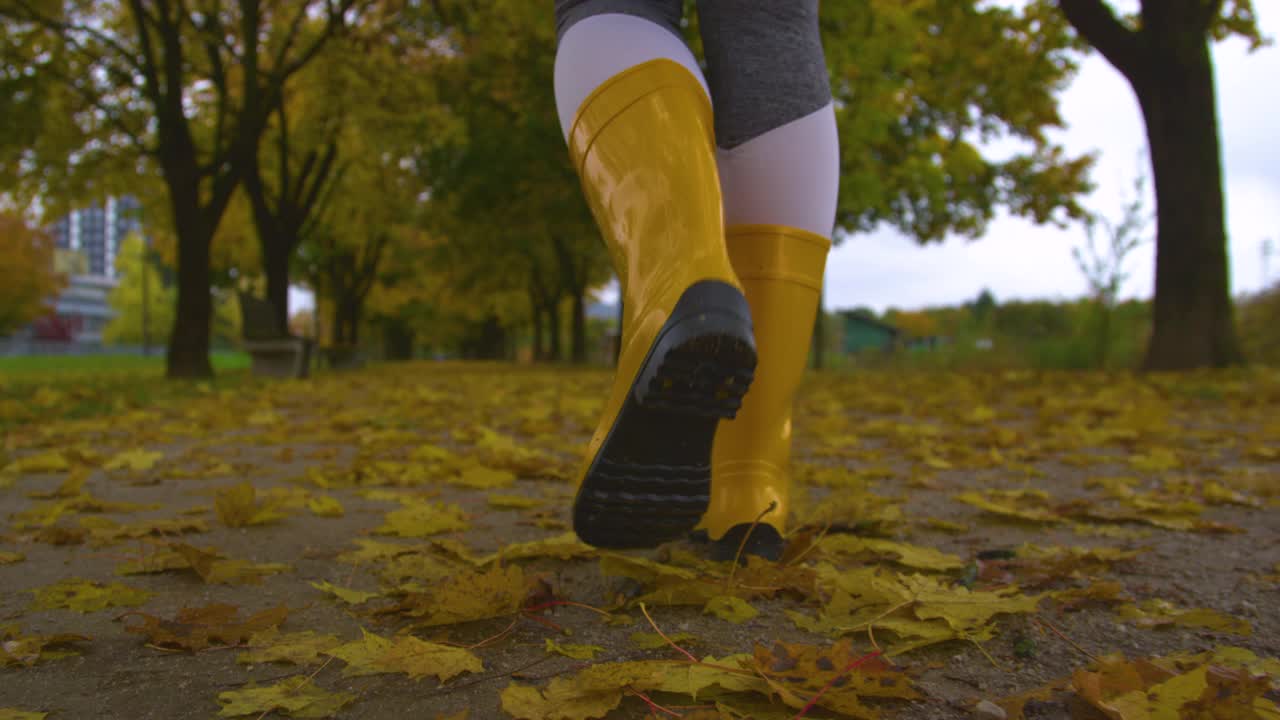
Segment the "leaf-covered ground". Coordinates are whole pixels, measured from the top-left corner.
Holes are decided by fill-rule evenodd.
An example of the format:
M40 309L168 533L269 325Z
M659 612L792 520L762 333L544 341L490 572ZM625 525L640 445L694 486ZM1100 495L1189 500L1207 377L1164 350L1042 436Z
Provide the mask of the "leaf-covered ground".
M1280 718L1280 374L1270 371L1163 378L1069 374L822 374L811 376L798 401L795 529L783 564L710 564L690 542L638 553L602 553L576 543L567 526L572 474L610 382L608 372L420 363L302 381L201 387L84 410L92 386L27 387L0 399L7 425L0 474L0 718L338 717L343 718L953 718Z

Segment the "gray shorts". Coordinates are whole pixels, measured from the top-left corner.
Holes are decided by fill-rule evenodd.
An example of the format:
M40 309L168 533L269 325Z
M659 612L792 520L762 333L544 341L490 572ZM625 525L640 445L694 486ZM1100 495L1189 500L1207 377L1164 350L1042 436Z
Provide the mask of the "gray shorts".
M706 76L714 105L717 143L724 148L732 148L777 127L814 112L832 100L818 24L818 0L697 0L697 9L705 57ZM575 23L597 14L618 13L646 18L682 38L683 0L555 0L557 27L560 36Z

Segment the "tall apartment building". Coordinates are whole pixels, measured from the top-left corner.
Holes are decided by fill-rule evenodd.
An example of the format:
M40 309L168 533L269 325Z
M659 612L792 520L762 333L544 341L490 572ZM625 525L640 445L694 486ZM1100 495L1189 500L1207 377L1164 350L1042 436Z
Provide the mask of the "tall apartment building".
M69 251L73 262L69 265L67 283L53 303L53 312L37 321L0 345L0 352L34 354L75 351L74 348L94 348L102 345L104 329L114 315L109 303L110 293L119 281L116 259L125 238L130 232L141 230L140 203L133 197L121 197L70 212L48 228L59 250Z
M104 205L94 205L72 212L55 222L51 229L58 248L77 251L83 254L87 261L89 275L111 278L117 278L115 259L123 240L130 232L142 229L139 215L140 205L136 199L127 197L109 198Z

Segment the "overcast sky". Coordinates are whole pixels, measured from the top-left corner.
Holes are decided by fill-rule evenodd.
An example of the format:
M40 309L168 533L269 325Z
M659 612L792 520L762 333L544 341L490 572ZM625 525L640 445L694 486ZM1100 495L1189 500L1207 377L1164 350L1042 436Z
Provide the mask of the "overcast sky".
M993 221L985 238L971 242L959 238L922 248L892 230L849 238L831 254L827 269L826 302L829 309L869 306L881 312L888 307L907 309L960 303L976 296L985 286L999 299L1077 297L1085 293L1085 281L1073 261L1070 248L1085 241L1080 226L1063 231L1005 217ZM1280 281L1280 143L1275 135L1280 127L1280 47L1267 47L1250 54L1245 43L1233 40L1214 47L1224 160L1233 293L1252 292L1264 286L1262 250L1264 239L1271 238L1276 248L1269 266L1269 283ZM1139 108L1125 80L1098 55L1092 54L1060 101L1067 128L1057 136L1072 155L1095 150L1101 154L1092 176L1098 188L1085 205L1107 217L1117 218L1123 198L1129 195L1145 140ZM1150 243L1130 257L1131 276L1122 293L1126 297L1150 297L1153 288L1154 245ZM1280 38L1280 5L1255 2L1264 34Z

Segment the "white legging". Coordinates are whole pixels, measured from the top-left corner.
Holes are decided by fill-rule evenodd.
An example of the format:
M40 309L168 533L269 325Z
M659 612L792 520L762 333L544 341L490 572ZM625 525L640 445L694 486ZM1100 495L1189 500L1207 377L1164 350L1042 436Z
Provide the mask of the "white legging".
M716 46L718 72L710 86L691 51L669 26L640 15L608 12L578 18L562 32L555 63L555 92L560 122L566 137L574 115L588 95L607 79L635 65L659 58L674 60L690 70L712 99L717 117L718 158L726 225L771 224L800 228L830 239L834 224L839 178L838 136L824 68L820 68L823 96L815 88L814 70L808 68L810 79L793 98L786 97L789 85L784 79L757 72L762 66L758 57L748 64L756 71L727 73L724 69L736 67L733 54L747 44L719 42ZM796 76L796 62L787 69L787 79ZM806 68L814 63L810 59L798 64ZM767 91L776 97L762 99Z

